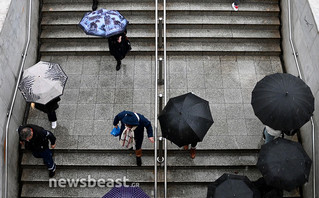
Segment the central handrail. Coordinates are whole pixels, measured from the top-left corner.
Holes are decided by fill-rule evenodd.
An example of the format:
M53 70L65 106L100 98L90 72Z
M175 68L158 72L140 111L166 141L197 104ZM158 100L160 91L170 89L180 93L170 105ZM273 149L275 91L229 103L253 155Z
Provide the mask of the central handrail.
M163 59L164 75L164 103L166 106L167 102L167 56L166 52L167 48L166 41L166 0L163 0L163 39L164 49L163 47L164 55ZM165 158L164 165L164 198L167 198L167 140L168 139L164 138L164 160Z
M157 106L157 93L158 85L157 81L158 71L158 0L155 0L155 96L154 118L154 198L157 198L157 173L158 175L157 168L157 133L158 129L157 112L158 107Z
M312 116L310 119L312 127L312 157L313 163L312 167L313 171L313 198L317 197L316 196L316 164L315 145L315 128L313 118ZM300 69L299 62L298 64L297 56L294 45L292 39L291 19L291 1L289 0L287 1L288 5L288 18L289 36L289 40L293 53L294 60L296 64L297 72L298 70L298 75L300 79L303 79L302 76Z

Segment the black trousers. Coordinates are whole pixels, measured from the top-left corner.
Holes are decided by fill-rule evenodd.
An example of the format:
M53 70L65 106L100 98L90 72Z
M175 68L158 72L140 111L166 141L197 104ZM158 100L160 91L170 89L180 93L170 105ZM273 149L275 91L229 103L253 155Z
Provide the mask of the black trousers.
M58 121L57 120L56 112L54 111L50 112L47 113L49 121L52 122Z

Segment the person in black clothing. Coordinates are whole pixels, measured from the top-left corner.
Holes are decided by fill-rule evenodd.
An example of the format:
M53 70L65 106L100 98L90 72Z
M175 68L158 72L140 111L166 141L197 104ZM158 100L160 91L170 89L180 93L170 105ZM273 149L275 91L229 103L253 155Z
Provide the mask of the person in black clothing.
M92 11L95 11L97 9L98 5L98 0L93 0L92 9Z
M109 46L110 54L113 55L117 62L116 69L117 71L120 70L121 66L121 60L124 59L126 54L131 50L131 46L129 41L126 35L126 29L123 33L112 36L108 38L108 42Z
M20 140L20 144L25 146L25 149L30 150L35 158L43 158L43 160L49 171L49 176L50 178L54 176L55 175L56 165L53 160L52 156L52 152L49 148L49 141L48 143L49 139L51 143L51 148L54 149L56 145L56 139L52 132L49 131L39 126L31 124L26 124L28 125L20 126L18 129L19 136Z
M31 103L31 107L34 108L35 108L45 113L47 113L48 117L48 119L51 123L52 129L55 129L57 126L57 118L55 110L59 108L58 102L61 100L60 97L58 97L50 101L46 104L45 105L37 103Z
M282 198L283 196L283 190L267 185L265 179L262 177L257 180L252 182L255 187L259 190L262 196L260 197L265 198Z

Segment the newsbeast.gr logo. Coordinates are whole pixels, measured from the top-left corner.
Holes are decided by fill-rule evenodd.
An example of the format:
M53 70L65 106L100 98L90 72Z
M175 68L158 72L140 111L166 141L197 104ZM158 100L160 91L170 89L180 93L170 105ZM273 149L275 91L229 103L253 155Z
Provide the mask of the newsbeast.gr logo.
M84 188L88 187L93 188L97 186L98 187L110 187L110 188L115 187L119 187L123 186L125 187L134 186L138 187L140 183L132 183L129 185L126 183L129 181L126 177L113 179L111 178L103 179L105 178L96 179L92 178L89 174L87 178L75 178L77 179L71 178L58 178L60 179L50 178L49 181L49 187L53 187L54 188L58 187L61 188L72 187L76 188L77 187Z

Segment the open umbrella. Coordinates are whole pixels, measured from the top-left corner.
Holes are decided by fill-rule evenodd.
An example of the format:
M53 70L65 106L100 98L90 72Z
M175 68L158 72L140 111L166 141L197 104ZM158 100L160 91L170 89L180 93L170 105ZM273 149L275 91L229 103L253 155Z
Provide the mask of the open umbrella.
M252 92L252 98L251 102L255 115L261 120L263 124L267 125L276 130L289 131L293 129L298 129L308 122L314 110L314 97L309 87L300 79L290 74L284 73L277 73L266 76L258 82Z
M278 138L262 146L259 155L257 165L258 168L261 172L267 184L268 185L290 191L302 185L308 181L312 161L302 147L300 143L281 138Z
M208 186L208 192L207 197L210 198L235 198L233 197L240 198L260 198L260 192L256 189L248 178L249 177L239 175L227 174L225 173L214 182Z
M91 35L106 37L108 38L108 37L122 33L126 30L126 27L128 23L124 16L121 15L118 11L114 10L111 10L102 9L95 11L91 12L87 12L81 20L79 24L80 28L82 28L86 34Z
M25 70L24 69L23 75L18 87L27 102L33 102L43 104L45 104L55 98L63 94L63 91L68 77L67 76L62 69L59 64L41 61L36 64Z
M123 186L119 187L114 187L106 194L101 198L151 198L139 187L126 187Z
M202 141L207 132L213 123L214 122L210 111L209 102L191 93L187 93L170 99L158 118L159 119L163 136L174 143L180 147L184 145L190 144L194 142L198 142Z

